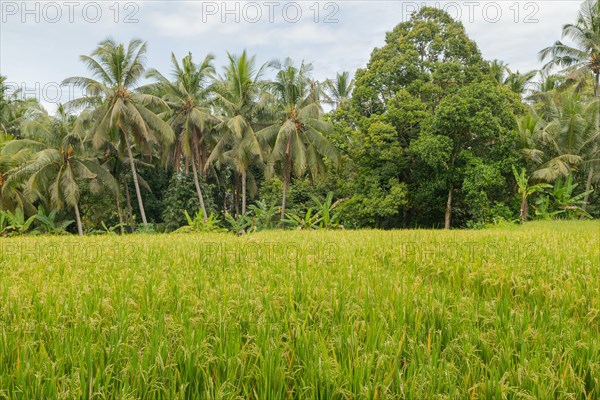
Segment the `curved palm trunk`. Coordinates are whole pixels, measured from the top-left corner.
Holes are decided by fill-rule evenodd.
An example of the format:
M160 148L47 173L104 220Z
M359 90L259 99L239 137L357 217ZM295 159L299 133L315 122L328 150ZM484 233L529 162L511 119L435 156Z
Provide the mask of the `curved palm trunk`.
M590 166L590 169L588 173L588 179L587 179L585 191L588 192L591 190L592 181L594 172L594 168ZM586 210L589 200L590 193L588 193L584 196L582 208L584 211L588 211ZM586 218L583 216L581 216L581 218Z
M594 96L597 100L599 96L600 76L600 72L595 73L594 92ZM586 184L586 192L590 191L593 177L594 169L593 167L590 167L590 170L588 174L588 178ZM584 197L582 208L585 212L586 210L588 203L590 194L588 193ZM600 115L596 115L596 130L599 131L600 129ZM583 215L579 218L585 218Z
M290 135L287 142L286 147L285 157L284 164L284 183L282 200L281 213L281 220L283 220L285 216L285 212L286 202L287 195L291 178L291 153L290 155L291 147L291 142L292 136Z
M78 230L78 234L79 236L83 236L83 231L82 222L81 220L79 208L77 203L75 203L74 208L76 217L76 221Z
M281 213L281 219L283 220L285 216L285 212L287 195L289 188L290 180L290 175L289 166L287 166L287 161L284 170L284 183L282 200Z
M123 183L125 191L126 198L127 212L127 218L130 224L130 228L132 232L136 230L135 222L133 218L133 214L131 202L131 199L128 185L125 179L124 178L122 183Z
M199 181L196 163L196 162L192 153L192 158L191 162L194 181L195 186L198 197L203 215L204 222L207 222L207 213Z
M132 172L133 181L136 192L136 196L137 198L143 225L148 223L146 218L144 206L137 175L137 172L134 161L130 143L127 133L123 132L125 139L130 165Z
M236 218L239 214L239 205L240 183L240 179L236 169L236 171L234 175L234 187L233 200L235 212L235 213Z
M116 197L116 201L117 209L119 220L120 230L121 234L124 234L124 223L123 219L122 210L120 203L119 189L117 187Z
M446 209L445 214L445 229L450 229L451 227L452 206L452 195L453 187L451 184L448 193Z
M245 168L242 172L241 177L242 183L241 181L242 187L242 212L241 210L242 215L246 215L246 192L247 180L246 171Z

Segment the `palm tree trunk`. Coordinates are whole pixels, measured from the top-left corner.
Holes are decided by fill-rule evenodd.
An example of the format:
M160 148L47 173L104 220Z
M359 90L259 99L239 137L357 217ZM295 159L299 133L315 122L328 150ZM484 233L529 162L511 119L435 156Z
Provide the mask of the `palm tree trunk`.
M120 230L121 234L124 234L124 223L123 219L122 210L120 203L120 201L119 190L117 186L116 199L117 210L119 219Z
M200 168L200 172L205 180L207 176L207 172L205 159L204 155L202 151L198 151L198 164Z
M451 184L448 193L446 209L445 214L445 229L450 229L451 227L452 206L452 195L453 187Z
M600 72L595 73L594 96L597 100L599 95L600 77ZM588 178L586 184L586 192L590 192L593 176L594 170L593 166L590 166L590 170L588 174ZM585 212L586 210L589 199L589 193L584 196L582 208ZM596 131L600 131L600 115L596 115ZM582 214L581 219L585 218Z
M242 193L242 215L246 215L246 188L247 182L246 170L243 170L241 175Z
M591 190L592 181L594 172L594 168L590 166L590 169L588 173L588 179L587 179L585 191L588 192ZM584 196L582 208L584 211L588 211L586 209L588 204L590 193L588 193ZM581 216L582 219L585 216Z
M82 222L81 220L79 208L77 203L75 203L74 207L76 218L77 227L79 236L83 236L83 231Z
M137 172L134 161L130 143L127 133L123 132L125 139L129 158L130 166L132 173L133 181L136 192L136 196L138 201L138 203L143 224L147 224L147 220L146 218L144 206L137 175Z
M290 155L291 147L291 142L292 136L290 135L287 142L284 162L284 172L283 170L284 178L284 185L282 198L281 215L281 220L283 220L285 216L285 212L286 200L290 182L291 178L291 153Z
M236 170L234 174L234 193L233 198L235 213L236 218L239 214L239 191L240 193L239 186L239 175Z
M125 179L123 179L123 183L125 190L127 208L127 212L128 220L130 224L130 228L132 232L135 231L136 227L135 221L133 217L133 212L131 202L131 198L128 185Z
M285 216L286 204L287 196L289 189L290 181L291 179L290 174L291 172L287 161L286 160L286 165L284 168L284 183L282 200L281 213L281 219L283 220Z
M208 218L203 197L199 181L197 168L195 159L194 158L193 153L192 156L192 161L191 159L193 177L196 190L200 204L201 209L203 213L203 217L205 223L206 222Z

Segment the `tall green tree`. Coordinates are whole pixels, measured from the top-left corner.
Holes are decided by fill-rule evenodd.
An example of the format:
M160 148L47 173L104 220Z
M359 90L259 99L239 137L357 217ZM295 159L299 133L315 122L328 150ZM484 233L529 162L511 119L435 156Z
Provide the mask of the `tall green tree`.
M451 229L455 192L462 188L467 196L471 191L471 200L484 209L489 197L484 187L501 182L502 177L511 173L509 161L516 162L514 153L515 139L514 130L516 126L514 114L520 111L520 100L505 88L486 82L470 84L443 100L434 115L430 131L424 131L418 139L411 144L412 151L422 160L432 168L434 174L443 178L447 195L444 220L444 228ZM485 178L489 181L482 187L476 180Z
M82 55L81 59L92 73L92 77L72 77L65 80L63 84L71 84L82 89L85 96L70 102L69 106L77 108L88 107L93 110L91 117L94 123L90 130L91 141L97 149L105 142L110 141L122 147L127 151L142 222L147 225L146 215L133 153L134 146L149 153L152 146L162 143L169 144L174 141L174 134L170 126L157 115L155 111L161 108L167 108L167 104L156 95L136 92L136 85L145 72L146 43L136 39L130 41L128 45L120 44L110 38L100 42L98 47L90 56Z
M168 116L168 122L177 137L172 150L168 152L168 161L179 171L181 158L185 160L186 166L191 164L196 191L205 220L208 216L202 191L199 180L199 171L204 172L210 146L210 138L209 129L219 121L212 113L209 80L214 71L213 63L214 57L208 54L200 65L196 65L190 52L180 64L174 54L171 55L173 82L154 69L148 71L148 77L155 78L158 82L154 87L159 91L169 107Z
M284 183L281 210L281 219L285 217L286 196L289 190L292 174L300 178L308 169L313 178L324 171L325 167L323 160L327 158L337 163L339 159L339 153L327 138L327 134L332 128L330 124L320 119L322 110L319 101L318 88L309 81L312 65L303 63L299 68L295 67L289 58L284 63L280 65L274 81L269 84L269 90L273 98L274 123L258 132L261 141L270 147L270 165L279 164Z
M374 50L365 69L359 69L355 75L355 85L352 95L352 102L356 110L362 115L367 117L373 114L384 114L387 103L401 89L406 89L414 96L418 97L433 110L443 98L469 83L489 75L490 66L482 57L476 43L467 36L464 26L442 10L430 7L424 7L410 16L410 20L398 24L392 31L387 33L384 46Z
M389 227L406 226L417 224L437 225L445 207L440 207L442 197L447 200L446 179L443 165L425 163L416 148L411 148L413 142L423 136L421 145L430 139L433 115L447 96L453 95L469 84L489 79L492 74L490 63L483 59L476 43L467 36L464 26L442 10L425 7L412 15L409 21L400 23L386 35L385 45L373 51L366 68L357 71L351 100L347 106L341 107L337 114L345 115L345 124L355 131L350 135L348 147L354 166L354 196L362 204L372 204L367 217L361 225ZM432 152L445 152L452 145L443 139L433 138ZM404 193L407 203L400 201L399 193ZM357 203L353 200L344 204L345 208ZM396 200L390 202L382 201L390 196ZM506 73L502 65L499 72Z

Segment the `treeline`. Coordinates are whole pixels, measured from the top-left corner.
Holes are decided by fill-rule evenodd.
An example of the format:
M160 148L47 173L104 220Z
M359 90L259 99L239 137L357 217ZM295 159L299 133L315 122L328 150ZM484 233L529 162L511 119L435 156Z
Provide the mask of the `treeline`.
M387 34L385 46L374 50L366 67L357 71L353 80L347 72L321 83L312 78L310 65L289 60L258 65L249 54L228 55L226 67L218 71L211 55L199 61L189 54L180 60L173 54L171 75L145 67L146 42L135 40L123 45L107 38L88 56L80 56L90 72L88 76L67 78L63 84L79 87L85 95L60 106L52 116L34 100L21 100L18 93L8 94L4 77L0 83L0 207L0 231L3 235L30 232L117 232L229 229L238 233L280 227L309 229L324 228L477 227L495 223L523 221L533 218L588 218L599 215L598 195L593 189L600 179L598 90L600 70L600 12L598 1L584 1L579 19L562 30L575 46L557 42L539 53L547 63L543 70L525 73L513 72L501 62L484 60L477 46L466 34L463 26L441 10L425 7ZM152 83L139 86L144 77Z

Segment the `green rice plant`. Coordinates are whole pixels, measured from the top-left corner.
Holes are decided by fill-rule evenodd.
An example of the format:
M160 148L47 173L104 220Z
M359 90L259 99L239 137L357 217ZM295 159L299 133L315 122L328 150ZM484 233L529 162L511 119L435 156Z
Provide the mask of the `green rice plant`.
M535 221L472 231L407 230L397 231L360 230L268 231L240 236L215 232L117 236L24 236L3 238L0 243L0 399L432 399L598 399L600 395L600 224L596 221Z

